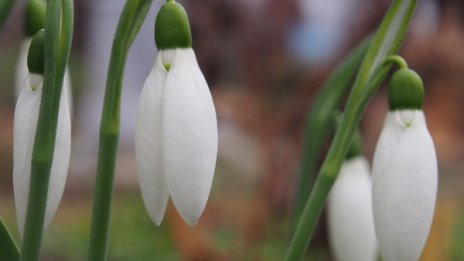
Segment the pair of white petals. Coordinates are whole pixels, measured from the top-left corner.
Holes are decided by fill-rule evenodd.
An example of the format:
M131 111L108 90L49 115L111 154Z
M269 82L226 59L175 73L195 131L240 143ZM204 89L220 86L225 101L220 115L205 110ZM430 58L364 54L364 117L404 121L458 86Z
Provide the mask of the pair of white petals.
M217 120L213 101L206 80L201 72L192 49L161 50L156 59L154 66L143 87L136 120L135 143L136 161L142 196L146 208L153 222L159 225L163 219L169 195L176 208L186 223L191 226L195 225L204 209L210 192L216 162L218 142ZM164 65L170 65L169 72Z
M433 142L427 128L424 113L419 110L399 110L389 112L386 117L383 129L377 145L373 163L373 208L375 228L380 250L383 260L388 261L414 261L419 259L427 238L433 218L437 189L437 161Z
M31 162L42 92L42 86L43 76L30 74L27 78L26 85L21 91L16 106L14 118L13 180L18 226L21 237L23 236L31 174ZM61 96L53 160L50 173L46 210L44 224L44 229L49 225L56 212L64 190L69 164L71 145L71 126L70 113L68 101L69 97L68 87L65 83Z
M369 172L369 164L365 157L360 156L344 161L338 177L332 189L328 199L328 224L330 244L335 260L344 261L375 261L377 258L377 244L374 226L372 207L372 201L371 180Z

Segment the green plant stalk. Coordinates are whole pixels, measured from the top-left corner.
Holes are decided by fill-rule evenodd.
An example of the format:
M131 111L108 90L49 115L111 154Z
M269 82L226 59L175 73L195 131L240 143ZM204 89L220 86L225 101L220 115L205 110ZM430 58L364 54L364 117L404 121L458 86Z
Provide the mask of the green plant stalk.
M2 28L7 18L10 13L15 2L14 0L4 0L0 1L0 29Z
M109 226L114 176L119 134L120 118L120 102L122 85L124 70L128 52L133 41L145 19L153 0L127 0L121 14L113 43L107 77L105 96L101 119L99 149L94 198L88 260L93 261L99 261L106 260L107 254Z
M73 30L73 4L72 0L48 0L45 28L45 66L43 88L39 112L38 122L33 149L31 168L31 177L27 208L23 243L21 251L21 260L28 261L34 261L39 259L48 190L50 170L52 165L61 93L64 73L69 57L71 46Z
M337 130L327 156L324 161L313 189L306 204L287 253L286 260L291 261L301 260L305 253L310 240L314 231L315 226L324 206L328 195L337 177L343 161L349 148L353 134L358 126L363 113L368 102L388 73L390 66L382 66L382 63L387 56L397 52L403 40L416 5L416 0L394 0L373 39L369 47L358 74L347 102L346 108L343 114L340 126Z
M298 176L297 190L296 190L293 214L293 218L295 225L303 209L312 187L316 179L316 166L318 157L326 137L328 136L329 130L332 120L333 113L338 107L347 90L349 83L354 77L360 66L368 47L371 37L369 37L364 40L338 65L325 83L321 88L307 116L304 137L303 151Z
M9 231L1 218L0 219L0 260L17 261L21 260L20 259L20 255L18 247L10 232Z

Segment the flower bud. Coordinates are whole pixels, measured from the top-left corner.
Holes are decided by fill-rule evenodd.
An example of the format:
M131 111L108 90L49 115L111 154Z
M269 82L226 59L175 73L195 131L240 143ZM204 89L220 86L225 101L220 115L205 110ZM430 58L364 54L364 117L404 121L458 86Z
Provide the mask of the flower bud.
M419 75L414 71L405 67L404 69L401 69L394 73L391 79L390 84L388 96L389 102L389 107L390 111L396 110L413 109L421 109L423 104L424 98L424 90L423 83Z
M27 63L30 74L31 73L42 75L44 74L44 29L41 29L33 36L29 49L27 60Z
M45 21L46 7L44 0L28 0L25 8L24 21L24 29L26 36L30 37L34 35L39 30L44 28Z
M155 24L155 41L158 49L162 50L166 49L185 48L190 48L192 45L192 39L190 27L187 14L184 8L179 4L172 0L168 0L161 8L157 16Z

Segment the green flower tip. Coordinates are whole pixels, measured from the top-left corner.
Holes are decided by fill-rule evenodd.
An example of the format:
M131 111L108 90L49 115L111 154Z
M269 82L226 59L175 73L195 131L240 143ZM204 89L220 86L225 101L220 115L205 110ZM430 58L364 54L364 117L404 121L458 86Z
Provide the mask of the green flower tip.
M44 29L41 29L33 36L29 50L28 54L27 63L30 74L31 73L43 75L44 73Z
M168 0L161 8L157 16L155 24L155 42L159 50L167 49L184 48L190 48L192 44L192 40L191 31L189 23L188 16L184 8L179 4L172 0Z
M388 96L389 102L389 108L392 112L394 110L409 109L421 109L423 105L424 97L424 90L423 83L420 76L414 71L410 69L406 68L405 69L401 69L395 72L391 78Z
M24 21L24 29L26 36L30 37L34 35L39 30L44 28L45 21L46 7L46 3L42 0L28 0L25 8Z

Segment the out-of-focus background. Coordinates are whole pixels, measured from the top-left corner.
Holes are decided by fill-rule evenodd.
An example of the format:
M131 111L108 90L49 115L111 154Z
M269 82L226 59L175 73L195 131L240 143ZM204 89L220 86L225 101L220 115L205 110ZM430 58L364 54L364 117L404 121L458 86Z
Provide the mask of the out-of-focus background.
M156 52L153 35L154 18L163 1L155 0L149 15L129 54L123 90L121 136L118 156L109 247L109 260L282 260L290 237L290 215L300 157L305 118L316 93L336 63L354 46L378 26L391 1L385 0L182 0L191 20L194 48L201 68L210 86L217 112L219 127L219 154L212 191L205 211L198 225L192 229L185 225L170 202L162 226L157 227L150 221L142 203L134 161L133 133L135 113L142 85L153 63ZM457 0L421 0L401 53L424 80L426 89L425 111L430 131L435 141L439 163L439 192L433 227L421 260L464 260L464 116L464 2ZM74 101L72 157L64 197L51 227L46 231L43 248L43 260L86 260L97 152L99 122L112 38L124 0L101 0L95 1L75 0L75 32L70 64ZM23 40L22 23L24 1L18 1L0 35L0 215L18 239L12 185L13 116L15 103L14 76L19 46ZM387 109L386 88L382 87L370 104L361 125L367 159L371 160ZM306 260L332 260L327 241L326 223L323 215Z

